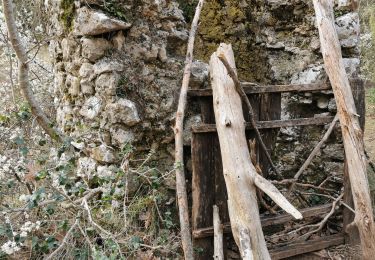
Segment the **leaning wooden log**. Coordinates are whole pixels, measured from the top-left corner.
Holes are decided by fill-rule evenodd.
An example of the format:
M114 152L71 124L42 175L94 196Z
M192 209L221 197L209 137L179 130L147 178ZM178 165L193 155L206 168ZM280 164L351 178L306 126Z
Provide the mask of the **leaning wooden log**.
M352 93L343 62L340 45L335 28L333 10L333 1L319 0L313 0L320 38L322 52L326 71L331 83L335 97L341 126L347 164L355 208L355 218L353 223L358 227L361 243L363 259L374 259L375 253L375 228L368 182L366 174L366 158L364 152L363 136L360 126Z
M183 163L183 127L186 103L187 101L187 92L190 78L193 55L195 35L197 30L200 14L204 1L205 0L200 0L197 5L194 17L191 26L187 49L184 72L176 116L176 120L174 129L175 139L175 157L176 179L176 190L178 203L182 245L185 258L189 260L194 259L193 245L192 244L189 216L185 174Z
M214 259L217 260L224 260L223 243L223 226L220 219L219 213L219 209L215 204L213 207L213 218L214 238Z
M223 165L223 172L227 188L228 198L228 206L233 236L241 252L241 256L247 259L264 260L271 259L266 246L260 220L258 207L257 203L255 183L261 183L260 187L265 193L277 196L282 196L281 194L275 195L272 184L259 180L258 175L254 166L251 162L245 134L245 127L241 99L235 88L234 83L222 62L219 60L218 55L224 55L231 67L235 69L234 57L231 45L221 44L217 51L211 56L210 63L210 71L213 93L214 109ZM302 216L290 203L283 200L284 205L280 205L282 208L286 209L297 218L302 218ZM248 258L250 253L252 258Z

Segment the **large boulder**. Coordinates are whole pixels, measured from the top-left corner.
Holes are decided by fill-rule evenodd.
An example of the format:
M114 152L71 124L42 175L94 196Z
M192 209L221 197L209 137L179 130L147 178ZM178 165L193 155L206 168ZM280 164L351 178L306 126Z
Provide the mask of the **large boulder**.
M112 18L101 12L86 7L82 7L77 10L77 14L75 19L74 24L73 34L77 36L90 36L97 35L105 33L127 29L131 27L131 24L114 18Z

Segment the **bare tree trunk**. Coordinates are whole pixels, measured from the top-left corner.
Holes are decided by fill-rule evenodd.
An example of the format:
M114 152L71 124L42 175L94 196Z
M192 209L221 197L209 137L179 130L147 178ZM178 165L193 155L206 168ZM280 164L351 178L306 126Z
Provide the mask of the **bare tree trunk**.
M213 217L214 237L214 259L217 260L224 260L223 245L223 227L220 218L219 213L219 209L215 204L213 207Z
M19 84L22 91L24 97L30 105L32 114L35 116L39 124L42 128L52 139L56 140L60 140L61 138L58 132L53 128L52 123L41 109L35 99L31 89L28 76L29 72L28 58L26 53L25 48L22 44L16 27L14 11L14 6L12 0L3 0L3 11L8 31L9 39L18 59L18 72Z
M349 175L354 202L356 212L354 222L359 231L363 256L363 259L374 259L375 253L375 229L366 170L366 159L364 151L363 137L358 118L352 93L343 62L340 45L334 23L333 8L333 1L321 0L313 0L314 4L319 32L322 52L326 71L328 75L335 95L342 132Z
M187 198L185 174L183 163L183 127L185 110L187 98L187 93L191 72L191 67L193 58L194 42L200 14L204 1L205 0L200 0L196 8L196 11L192 22L191 27L187 49L183 79L181 87L174 131L175 135L175 156L176 178L176 189L178 202L181 234L182 244L184 252L185 258L190 260L194 259L194 255L191 236L189 218L188 202Z
M297 218L299 219L303 217L281 194L272 184L259 175L258 175L254 166L251 162L245 134L245 127L241 99L235 88L234 82L228 74L226 67L218 57L224 57L232 69L235 70L235 64L234 57L231 45L221 44L218 50L211 56L210 63L210 72L212 84L214 105L214 109L223 165L223 171L228 193L228 206L231 223L232 233L239 248L243 259L268 260L270 256L266 246L260 220L257 202L255 185L267 194L284 209Z

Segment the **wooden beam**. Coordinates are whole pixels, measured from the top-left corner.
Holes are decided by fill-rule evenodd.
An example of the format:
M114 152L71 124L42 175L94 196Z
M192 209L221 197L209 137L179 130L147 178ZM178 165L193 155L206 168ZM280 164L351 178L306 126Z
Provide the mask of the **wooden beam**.
M282 259L302 254L319 250L333 246L344 244L344 236L341 232L340 234L331 235L318 238L307 241L291 243L279 248L273 249L269 251L273 260Z
M274 216L269 216L261 215L261 221L262 227L267 227L267 226L283 224L293 220L294 219L291 215L287 214L282 214ZM323 216L329 212L332 208L332 204L325 204L323 205L307 208L300 210L302 214L304 219L316 216ZM208 227L206 228L202 228L193 230L193 235L194 239L203 238L213 236L214 232L212 227ZM223 223L223 233L231 233L231 228L230 223Z
M313 125L322 125L330 123L335 118L332 116L321 116L323 117L307 118L294 119L284 120L260 121L256 122L257 124L258 129L268 129L284 127L302 126ZM202 125L194 126L192 128L192 132L195 133L201 133L216 132L216 125L214 124L200 124ZM252 128L250 124L251 123L245 123L246 129L247 130L251 130Z
M252 94L271 93L294 92L313 92L326 90L330 90L332 88L326 83L302 84L278 85L254 85L253 83L245 82L240 82L246 94ZM212 96L212 89L189 89L188 92L188 96L195 97L199 97Z
M374 259L375 253L375 227L366 167L367 163L364 148L363 136L351 88L345 69L340 44L335 27L335 21L333 7L333 1L317 0L313 0L316 17L316 24L319 32L322 54L326 72L330 80L335 97L341 127L349 178L354 201L355 215L353 223L358 229L361 243L362 255L362 259L367 260Z
M256 188L253 181L254 177L257 173L254 166L249 159L249 154L245 132L244 120L242 106L240 97L234 87L233 81L226 72L226 69L218 57L221 53L226 57L230 66L235 69L234 55L231 46L221 43L217 51L211 55L210 62L210 67L211 83L213 90L214 110L220 145L224 177L227 189L228 197L228 207L233 237L239 249L243 259L266 260L271 260L266 244L261 226L259 212L256 195Z

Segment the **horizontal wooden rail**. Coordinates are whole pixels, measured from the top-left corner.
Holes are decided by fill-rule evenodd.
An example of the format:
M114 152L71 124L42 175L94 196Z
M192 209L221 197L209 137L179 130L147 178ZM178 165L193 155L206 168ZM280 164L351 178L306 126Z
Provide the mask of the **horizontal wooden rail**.
M322 125L327 124L333 121L334 117L332 116L321 116L323 117L305 118L296 119L282 120L262 121L258 121L257 124L258 129L266 129L286 127L300 126L315 125ZM216 125L214 124L199 124L201 125L193 126L192 128L192 132L195 133L203 133L216 132ZM251 130L252 128L250 124L251 123L246 123L246 128L247 130Z
M337 234L328 236L324 236L319 238L306 241L291 243L279 248L274 249L270 250L271 258L274 260L282 259L310 252L316 251L333 246L344 244L345 240L344 239L344 234L341 233Z
M308 84L297 84L275 85L265 85L257 84L249 82L242 82L241 84L246 94L253 94L272 93L295 92L314 92L326 90L331 90L331 86L325 82L316 83ZM209 88L205 89L188 89L188 96L195 97L208 97L212 96L212 89ZM355 84L359 81L363 80L359 78L351 78L349 80L351 85ZM366 85L373 86L374 82L370 82Z
M262 227L265 227L273 225L284 224L295 219L289 214L281 214L274 216L266 216L262 215L261 218ZM322 217L330 211L332 207L332 204L325 204L323 205L307 208L300 210L300 211L304 218L314 217L312 216ZM206 228L202 228L193 230L193 236L195 239L213 236L213 227L208 227ZM231 228L230 223L223 223L223 233L231 233Z
M253 83L246 82L242 82L241 84L246 94L274 93L289 92L312 92L326 90L330 90L331 88L327 83L323 82L324 83L305 84L301 84L279 85L257 85ZM188 92L188 96L195 97L193 96L200 97L207 97L212 96L212 89L190 89Z

